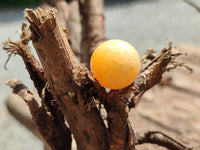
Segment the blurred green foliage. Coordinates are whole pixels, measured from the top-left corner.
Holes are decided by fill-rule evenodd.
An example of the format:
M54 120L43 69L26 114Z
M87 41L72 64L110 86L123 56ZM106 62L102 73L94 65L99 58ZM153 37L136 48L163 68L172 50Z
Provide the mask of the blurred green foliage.
M36 6L38 3L37 4L36 0L0 0L0 8L9 7L21 7Z

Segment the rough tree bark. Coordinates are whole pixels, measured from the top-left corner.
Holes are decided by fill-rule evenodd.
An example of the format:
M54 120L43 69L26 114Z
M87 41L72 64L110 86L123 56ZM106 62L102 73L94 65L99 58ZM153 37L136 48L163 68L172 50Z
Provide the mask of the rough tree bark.
M41 134L45 140L53 150L71 149L71 133L76 141L78 149L83 150L136 150L135 145L145 143L154 143L174 150L191 149L167 136L158 137L156 132L149 132L141 135L135 134L129 122L128 117L129 109L133 108L138 104L140 96L156 84L160 82L163 73L179 66L175 62L175 58L181 54L169 43L169 48L163 49L161 53L155 56L153 50L149 50L141 60L143 65L139 75L135 82L128 87L121 90L111 90L108 94L93 77L91 72L84 66L78 62L73 52L81 57L80 60L88 66L90 55L94 48L100 43L105 40L104 33L103 1L85 0L81 0L74 4L77 11L77 5L80 5L80 12L82 17L81 28L82 26L81 46L75 47L73 43L81 40L77 38L78 33L73 30L70 40L68 34L60 25L56 9L52 9L45 11L39 8L35 10L25 9L25 17L30 23L28 31L26 27L24 23L22 29L21 40L17 43L10 41L4 43L4 49L8 52L10 57L13 54L19 54L23 59L31 78L32 79L41 99L41 107L36 101L33 95L27 87L20 80L11 80L6 83L13 88L13 92L21 96L28 105L34 121L38 128ZM41 62L42 67L30 52L28 45L28 40L31 40ZM104 107L107 114L106 121L103 118L101 111ZM68 22L68 11L64 16L64 21L63 25ZM63 2L67 5L66 1L59 1L56 3L51 3L55 6L60 7L56 4ZM70 28L76 28L74 25Z
M106 138L106 129L96 107L92 107L90 111L84 110L84 103L87 102L87 98L92 98L90 97L84 97L87 91L91 89L88 87L83 90L83 86L89 86L89 83L84 83L84 79L85 81L87 76L86 68L85 68L77 63L62 29L58 22L56 15L56 11L54 8L47 13L39 9L35 10L37 11L27 10L25 17L29 20L30 24L30 29L32 33L31 37L35 48L37 52L42 64L45 71L45 75L53 95L68 122L70 129L74 136L76 140L79 149L104 149L107 145ZM49 43L53 44L49 48ZM45 37L52 37L50 38L43 38ZM52 61L45 61L49 59ZM77 103L79 105L74 105ZM86 139L88 140L81 140Z

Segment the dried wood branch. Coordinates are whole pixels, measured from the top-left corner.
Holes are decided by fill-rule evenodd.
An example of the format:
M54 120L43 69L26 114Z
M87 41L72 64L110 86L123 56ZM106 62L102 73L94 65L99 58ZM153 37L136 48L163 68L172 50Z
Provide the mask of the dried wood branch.
M13 89L13 93L17 94L18 95L26 102L29 108L32 115L32 118L36 125L37 125L38 129L43 137L52 149L53 150L70 150L71 148L71 135L69 135L64 132L63 132L62 128L59 128L54 121L54 117L53 119L52 116L48 114L44 106L42 106L40 107L34 96L30 90L18 79L12 79L14 80L7 81L6 84L8 85Z
M58 22L56 11L55 9L45 12L40 9L36 9L35 11L27 9L25 16L30 23L30 27L32 34L31 38L34 46L37 52L43 66L45 74L49 83L51 92L54 98L58 104L64 115L70 127L70 129L73 134L78 146L78 149L107 149L107 138L106 128L100 115L96 107L92 107L89 111L85 111L82 106L83 105L87 104L88 99L92 99L92 95L88 95L88 91L90 91L91 85L87 82L87 69L79 65L74 56L72 52L68 42L62 29Z
M155 131L147 131L142 134L137 133L136 136L136 142L135 144L137 145L147 143L158 144L156 145L162 146L171 150L192 150L192 148L186 146L170 137L165 134L161 132Z
M89 67L90 57L94 49L102 42L106 40L105 36L104 35L104 12L103 14L104 8L104 0L97 0L99 1L93 0L80 0L80 10L82 17L82 21L81 19L82 25L82 31L81 50L81 57L82 55L81 61L86 64L87 67Z

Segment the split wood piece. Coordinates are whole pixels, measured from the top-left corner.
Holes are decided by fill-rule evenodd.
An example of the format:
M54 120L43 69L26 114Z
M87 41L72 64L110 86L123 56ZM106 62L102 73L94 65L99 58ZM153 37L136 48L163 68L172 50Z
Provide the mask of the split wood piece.
M84 67L79 65L76 60L74 56L67 40L66 36L58 22L56 10L52 9L46 13L40 9L32 10L27 9L25 12L25 17L30 23L30 29L32 33L31 39L41 61L47 79L50 86L50 90L53 96L58 104L66 119L70 127L70 130L74 136L78 146L78 149L93 149L100 150L108 148L107 139L107 135L106 128L100 115L96 107L92 107L89 111L85 111L82 106L90 99L94 96L88 95L88 91L92 91L91 90L92 85L87 82L87 71Z
M54 121L54 118L50 115L48 113L44 107L45 106L42 106L40 107L34 96L30 90L18 79L12 79L14 80L7 81L6 84L10 86L13 90L13 94L14 93L20 96L27 104L31 113L33 121L34 121L38 128L38 129L43 137L52 149L53 150L71 150L71 134L66 134L62 129L58 128Z
M81 21L82 25L82 32L81 49L82 54L81 52L82 59L81 57L81 62L85 63L87 67L89 67L91 54L98 45L106 40L105 36L104 35L104 0L97 0L99 1L93 0L80 0L79 2L80 8L80 12L82 17Z

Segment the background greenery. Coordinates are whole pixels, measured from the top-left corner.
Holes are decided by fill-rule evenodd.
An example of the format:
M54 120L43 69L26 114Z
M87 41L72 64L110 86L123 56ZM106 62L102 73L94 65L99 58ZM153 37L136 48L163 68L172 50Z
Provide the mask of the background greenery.
M37 1L35 0L1 0L0 3L0 8L9 7L21 7L36 6L37 5Z
M38 2L37 1L39 0L0 0L0 8L3 9L1 8L16 7L26 7L33 6L37 6ZM117 4L126 2L137 1L151 1L149 0L105 0L105 3L109 5L109 4L114 5L112 4Z

